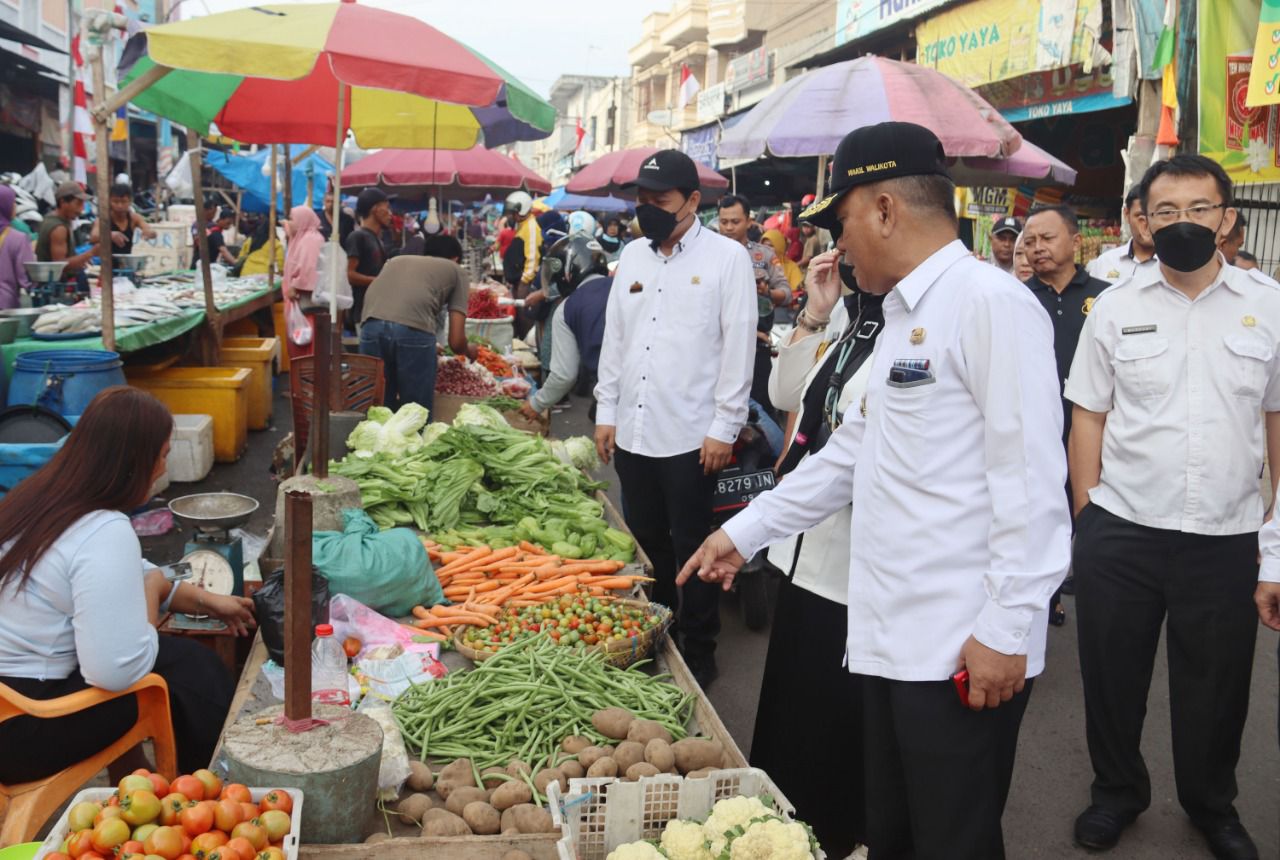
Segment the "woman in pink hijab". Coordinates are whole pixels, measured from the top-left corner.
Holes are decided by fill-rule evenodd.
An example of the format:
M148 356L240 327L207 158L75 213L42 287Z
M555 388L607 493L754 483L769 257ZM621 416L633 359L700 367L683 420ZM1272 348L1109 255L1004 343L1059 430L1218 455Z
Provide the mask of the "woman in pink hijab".
M311 303L311 296L317 284L319 257L325 241L319 229L320 223L319 217L310 207L303 205L292 208L286 227L288 242L282 282L282 289L286 303L294 303L304 307ZM312 354L312 345L310 341L304 345L295 344L291 338L286 337L286 345L290 359ZM312 329L314 338L314 321L308 316Z

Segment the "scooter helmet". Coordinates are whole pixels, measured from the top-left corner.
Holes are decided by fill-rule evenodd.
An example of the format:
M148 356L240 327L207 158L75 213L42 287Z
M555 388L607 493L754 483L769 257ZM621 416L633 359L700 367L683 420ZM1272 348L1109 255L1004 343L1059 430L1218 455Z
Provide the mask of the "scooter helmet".
M580 235L570 235L559 240L547 250L542 263L541 280L544 288L554 283L562 296L570 295L589 275L608 275L608 261L603 249L595 239Z
M521 191L516 191L507 196L505 200L503 214L509 216L514 215L522 218L528 215L531 211L533 207L533 199L527 192Z
M568 221L568 236L581 235L591 238L595 237L599 226L595 218L586 211L579 210L570 214Z

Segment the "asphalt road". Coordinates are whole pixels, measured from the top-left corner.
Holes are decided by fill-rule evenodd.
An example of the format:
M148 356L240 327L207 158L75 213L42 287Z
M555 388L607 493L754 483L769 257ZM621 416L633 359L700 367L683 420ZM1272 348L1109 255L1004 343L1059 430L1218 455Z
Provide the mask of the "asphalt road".
M1046 672L1037 683L1022 726L1016 771L1004 822L1008 858L1064 858L1089 856L1071 843L1072 821L1087 803L1091 774L1085 742L1081 684L1079 678L1072 598L1067 598L1068 626L1051 631ZM1238 771L1240 816L1259 845L1261 858L1280 858L1280 745L1277 738L1277 635L1260 627L1254 664L1253 697ZM1153 805L1127 832L1120 845L1106 855L1117 860L1166 860L1211 857L1204 843L1178 807L1172 769L1166 665L1162 647L1153 678L1143 747L1153 783ZM736 597L729 595L722 602L723 629L718 651L721 673L708 695L743 751L749 751L769 631L752 632L745 627ZM251 434L249 452L238 464L217 467L202 484L173 486L166 496L224 488L259 497L263 506L249 525L251 531L266 533L275 499L275 481L268 471L273 446L289 427L289 400L277 396L275 429ZM554 415L553 432L558 436L590 434L585 400L575 399L573 409ZM144 541L144 552L155 561L171 561L179 556L184 536L177 532ZM798 727L806 720L839 719L839 715L803 713L803 703L797 703ZM612 469L604 469L601 479L615 481ZM617 500L616 485L609 492Z

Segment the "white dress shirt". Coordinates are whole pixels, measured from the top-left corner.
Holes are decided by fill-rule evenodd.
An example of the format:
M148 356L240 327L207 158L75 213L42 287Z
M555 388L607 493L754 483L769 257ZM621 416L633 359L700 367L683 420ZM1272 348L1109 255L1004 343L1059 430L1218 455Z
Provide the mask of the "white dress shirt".
M1158 260L1153 256L1140 263L1133 255L1132 240L1129 242L1104 252L1085 266L1086 270L1090 276L1115 284L1128 279L1138 272L1158 268Z
M847 654L850 671L904 681L940 681L954 674L963 645L969 636L1002 653L1026 655L1028 678L1043 671L1048 603L1068 568L1070 527L1065 494L1066 465L1061 443L1062 412L1050 321L1031 293L1015 279L972 257L958 240L937 251L900 282L884 301L885 325L872 359L864 416L855 408L823 449L727 523L724 530L747 558L762 546L808 528L852 502ZM887 379L896 360L929 360L932 382L892 386Z
M616 426L616 445L629 453L654 457L669 457L700 449L706 436L732 445L747 417L756 338L757 300L752 264L745 247L694 223L669 257L653 249L648 241L634 241L624 248L612 284L595 392L598 424Z
M1219 254L1222 267L1215 282L1193 300L1166 283L1158 265L1102 292L1086 320L1065 390L1065 397L1090 412L1105 413L1100 484L1090 490L1090 500L1119 517L1149 527L1209 535L1245 534L1260 528L1264 509L1259 484L1263 464L1265 412L1280 410L1280 376L1277 365L1277 345L1280 340L1280 286L1261 273L1228 266Z

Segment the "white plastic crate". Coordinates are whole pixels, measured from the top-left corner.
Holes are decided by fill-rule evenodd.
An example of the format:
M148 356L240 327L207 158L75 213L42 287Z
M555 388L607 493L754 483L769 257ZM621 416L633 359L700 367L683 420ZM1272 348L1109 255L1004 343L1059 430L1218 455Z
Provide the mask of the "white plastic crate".
M114 787L84 789L75 796L37 851L33 860L42 860L48 854L61 851L62 842L69 836L68 816L70 809L80 802L89 801L105 804L115 792ZM297 860L300 840L300 825L304 794L301 790L294 788L286 788L293 801L293 807L290 813L291 830L282 841L282 849L287 860ZM278 789L268 788L250 788L251 799L257 804L269 792Z
M212 469L214 460L213 435L213 418L208 415L198 414L194 415L174 415L174 426L171 438L171 447L166 466L168 479L175 482L195 482L203 480Z
M619 845L641 840L658 839L669 821L676 819L704 819L719 800L736 796L770 796L781 817L790 821L795 809L764 771L756 768L722 769L707 777L694 779L664 774L629 782L613 778L570 779L568 792L562 797L555 782L548 786L548 804L554 821L564 834L558 845L560 860L603 860Z

